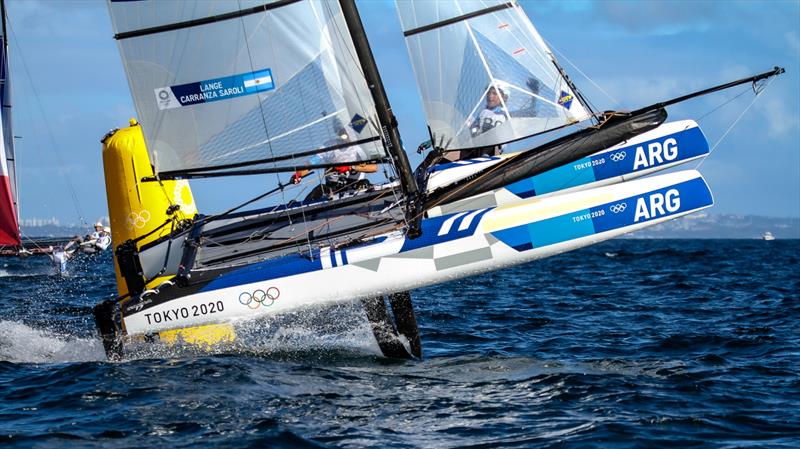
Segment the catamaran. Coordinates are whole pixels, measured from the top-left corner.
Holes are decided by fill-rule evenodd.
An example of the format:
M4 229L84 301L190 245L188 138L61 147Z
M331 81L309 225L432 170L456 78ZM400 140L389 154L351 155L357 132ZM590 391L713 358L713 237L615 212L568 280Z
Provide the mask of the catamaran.
M63 247L68 244L69 239L61 237L41 237L33 238L26 236L24 245L20 227L18 179L17 175L15 139L12 122L12 85L10 76L7 25L8 18L5 1L0 0L0 15L2 22L0 41L0 102L1 106L0 111L0 143L0 211L0 256L11 256L26 257L32 255L48 255L57 262L54 252L60 251L64 255ZM65 265L58 263L61 268Z
M341 302L361 301L384 356L421 358L421 342L409 290L499 269L579 248L710 207L714 201L704 178L694 170L633 179L708 154L708 144L694 121L666 123L668 105L737 85L759 82L783 72L776 69L629 112L593 113L518 4L512 1L401 1L397 5L429 125L431 154L415 171L410 165L354 0L279 0L271 2L164 2L108 0L112 21L139 118L102 139L110 218L114 228L118 297L98 304L93 313L109 358L122 358L126 345L139 340L207 344L235 340L240 325L286 312ZM232 176L252 176L274 181L276 187L225 211L207 215L197 213L188 179L208 178L221 187ZM500 154L504 145L558 130L565 134L537 147L511 154ZM468 161L447 156L454 152L470 155ZM323 195L306 195L324 183Z

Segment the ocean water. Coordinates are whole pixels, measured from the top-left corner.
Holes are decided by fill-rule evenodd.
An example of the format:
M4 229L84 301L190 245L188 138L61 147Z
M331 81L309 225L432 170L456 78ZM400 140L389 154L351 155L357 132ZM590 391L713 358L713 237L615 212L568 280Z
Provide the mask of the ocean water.
M110 254L80 264L66 277L54 276L48 259L1 260L0 288L0 446L28 448L100 447L141 448L279 447L384 448L528 448L747 447L800 448L800 241L690 240L616 240L523 266L413 292L425 353L422 362L381 359L362 312L356 304L309 311L251 325L239 334L243 343L215 355L168 348L143 349L124 362L108 363L93 328L91 306L116 291Z

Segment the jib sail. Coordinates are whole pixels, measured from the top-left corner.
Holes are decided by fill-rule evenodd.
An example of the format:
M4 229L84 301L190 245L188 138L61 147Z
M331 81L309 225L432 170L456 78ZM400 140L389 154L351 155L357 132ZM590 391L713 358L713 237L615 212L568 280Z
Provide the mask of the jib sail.
M406 1L398 0L396 4L432 135L436 144L451 150L494 146L520 139L589 118L589 113L560 71L552 54L521 8L515 2L495 0L471 0Z

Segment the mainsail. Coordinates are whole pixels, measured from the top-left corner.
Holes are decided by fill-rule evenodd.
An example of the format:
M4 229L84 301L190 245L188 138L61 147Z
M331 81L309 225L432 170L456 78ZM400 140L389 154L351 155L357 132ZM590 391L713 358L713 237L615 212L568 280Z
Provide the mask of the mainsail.
M552 54L521 8L514 1L498 0L439 0L435 1L396 1L417 83L421 93L431 133L436 145L452 150L492 146L514 141L590 118L590 113L561 71ZM499 92L499 105L488 97Z
M165 178L291 171L325 165L318 156L357 145L361 150L351 152L352 163L387 160L376 118L375 106L360 67L338 2L293 0L221 2L161 2L152 0L132 1L110 0L110 12L131 89L157 176Z
M8 51L6 27L6 14L4 2L0 2L0 14L2 14L2 44L0 44L0 105L0 120L2 124L0 128L0 168L0 245L8 245L19 246L21 242L18 220L17 190L15 160L14 141L11 118L11 94L10 73L8 63Z

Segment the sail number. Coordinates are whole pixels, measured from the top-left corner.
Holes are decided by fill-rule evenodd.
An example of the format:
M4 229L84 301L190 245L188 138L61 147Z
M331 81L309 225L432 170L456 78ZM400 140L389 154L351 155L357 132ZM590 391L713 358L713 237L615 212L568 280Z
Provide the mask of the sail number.
M668 138L662 143L657 141L648 144L645 151L645 146L637 146L633 169L636 170L675 160L678 156L678 151L677 140L673 138Z
M647 200L643 197L638 198L637 200L634 218L634 222L638 222L642 219L649 219L654 218L678 211L681 205L680 198L680 192L676 189L670 189L665 194L657 193L651 194Z
M224 311L224 305L222 301L217 301L195 305L188 307L181 307L160 311L145 314L148 324L156 324L164 322L176 321L180 319L187 319L191 317L196 317L218 313Z

